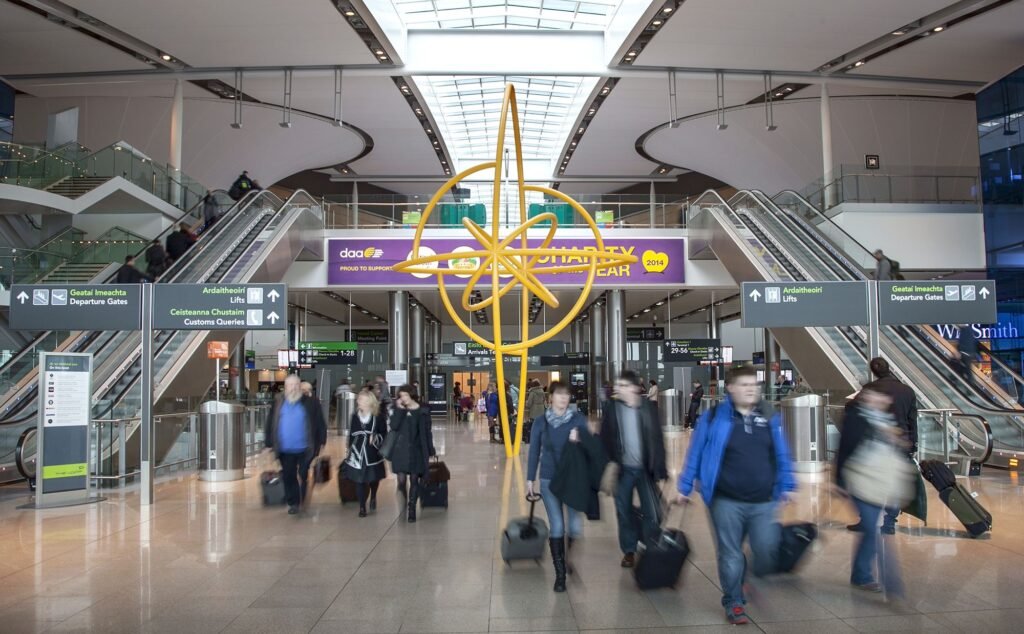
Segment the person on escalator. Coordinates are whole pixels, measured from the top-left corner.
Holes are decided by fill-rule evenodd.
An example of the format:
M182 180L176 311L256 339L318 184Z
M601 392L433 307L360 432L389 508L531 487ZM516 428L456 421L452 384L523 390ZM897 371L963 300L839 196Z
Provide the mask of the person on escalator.
M886 256L881 249L877 249L872 253L876 260L876 267L874 276L876 280L881 281L890 280L894 279L893 270L893 264L891 259Z
M181 258L194 243L194 239L186 224L187 223L179 223L179 230L169 234L166 240L166 252L172 262Z
M879 356L870 361L870 368L875 380L865 385L862 389L880 393L891 399L888 410L906 440L905 453L911 462L917 451L917 400L915 391L894 376L887 361ZM881 530L883 534L891 535L895 534L895 523L901 511L897 508L887 508ZM851 532L863 532L862 522L847 526Z
M219 204L211 191L207 191L205 196L203 199L203 214L204 222L203 231L207 230L219 219Z
M157 278L165 272L167 268L167 254L163 246L158 239L154 239L146 251L147 270L147 274L154 279Z
M249 177L247 171L243 171L236 179L229 190L228 195L235 201L239 201L250 191L254 189L254 182Z
M150 277L144 274L135 267L135 257L129 254L125 259L124 263L117 273L115 283L120 284L134 284L154 281Z
M959 372L970 385L974 387L973 365L978 355L978 341L972 325L968 324L963 324L959 326L959 333L957 342L957 346L959 355L958 366Z

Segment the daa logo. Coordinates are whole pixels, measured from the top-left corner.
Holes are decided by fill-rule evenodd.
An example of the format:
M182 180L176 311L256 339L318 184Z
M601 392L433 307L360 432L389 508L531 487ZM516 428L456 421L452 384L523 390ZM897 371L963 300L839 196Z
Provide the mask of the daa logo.
M379 259L383 257L384 253L383 249L371 246L363 250L345 248L338 252L338 257L346 259Z

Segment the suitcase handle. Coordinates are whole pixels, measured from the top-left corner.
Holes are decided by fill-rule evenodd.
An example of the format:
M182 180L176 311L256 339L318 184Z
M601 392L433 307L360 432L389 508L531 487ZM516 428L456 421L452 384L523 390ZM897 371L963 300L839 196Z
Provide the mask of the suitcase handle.
M529 517L528 526L532 528L533 524L535 507L537 501L543 497L539 494L535 492L533 495L527 494L525 499L530 502L530 510Z

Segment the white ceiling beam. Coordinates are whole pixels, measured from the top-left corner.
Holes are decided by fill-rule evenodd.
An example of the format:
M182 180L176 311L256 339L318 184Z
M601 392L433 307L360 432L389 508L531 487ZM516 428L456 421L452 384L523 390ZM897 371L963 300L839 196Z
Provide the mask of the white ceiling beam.
M508 67L495 74L493 68L477 67L460 69L416 67L414 72L407 66L374 65L328 65L290 66L296 75L331 77L336 68L343 68L346 77L440 76L482 76L494 75L546 77L563 76L586 77L651 78L663 80L669 71L675 71L679 79L696 79L709 80L717 72L723 72L727 79L746 78L758 82L769 69L706 68L659 66L610 67L597 70L589 64L572 67ZM44 85L66 85L128 79L164 81L170 79L217 79L230 78L238 67L219 67L170 70L155 69L151 70L101 71L54 74L16 74L4 76L7 81ZM811 71L771 70L774 80L813 84L894 85L931 87L938 86L961 88L974 91L984 86L984 82L880 75L832 75ZM241 67L247 77L265 74L280 74L286 67L281 66Z

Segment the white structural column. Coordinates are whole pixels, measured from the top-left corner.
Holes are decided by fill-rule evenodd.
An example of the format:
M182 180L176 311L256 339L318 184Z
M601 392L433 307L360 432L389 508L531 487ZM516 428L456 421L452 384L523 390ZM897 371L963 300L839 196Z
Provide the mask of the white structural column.
M830 185L833 179L833 156L832 133L830 99L827 84L821 84L820 102L822 147L824 200L824 211L835 205L835 188Z
M177 182L168 183L171 204L180 205L182 190L180 183L180 177L182 162L182 145L183 91L183 80L179 78L175 80L170 123L170 135L168 163Z

